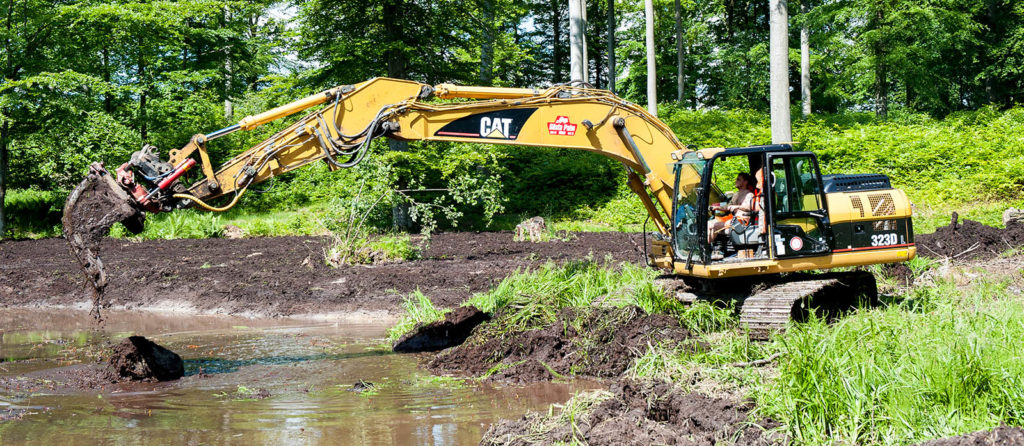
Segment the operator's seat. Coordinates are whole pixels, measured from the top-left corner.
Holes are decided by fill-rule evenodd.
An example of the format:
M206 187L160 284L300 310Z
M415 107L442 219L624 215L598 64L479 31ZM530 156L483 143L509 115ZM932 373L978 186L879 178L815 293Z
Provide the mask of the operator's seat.
M733 230L728 231L733 245L737 250L745 250L758 249L758 256L760 253L760 249L763 245L763 239L762 235L766 232L762 191L764 183L764 169L757 169L754 175L756 182L753 199L753 209L750 215L749 223L744 227L736 227L734 222Z

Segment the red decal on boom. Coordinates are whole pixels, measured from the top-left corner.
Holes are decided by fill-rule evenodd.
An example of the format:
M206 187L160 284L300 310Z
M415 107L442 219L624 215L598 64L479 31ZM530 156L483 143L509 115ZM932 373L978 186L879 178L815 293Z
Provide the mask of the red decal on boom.
M550 135L570 136L574 136L577 128L577 124L570 123L568 116L558 116L554 122L548 122L548 130Z

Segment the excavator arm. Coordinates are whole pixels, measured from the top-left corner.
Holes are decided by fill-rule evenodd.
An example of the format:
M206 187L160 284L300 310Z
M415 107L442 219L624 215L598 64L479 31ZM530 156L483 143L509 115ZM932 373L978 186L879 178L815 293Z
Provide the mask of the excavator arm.
M666 125L640 107L607 92L580 85L559 85L543 90L435 85L378 77L360 84L338 87L244 119L228 128L194 136L184 148L170 151L165 161L149 146L137 152L112 175L96 162L91 166L89 176L70 194L64 216L65 236L98 294L107 282L96 250L101 237L118 220L131 230L140 230L144 214L193 207L220 212L234 206L250 186L321 160L333 169L352 167L367 157L375 138L573 148L598 153L623 163L631 190L637 194L663 238L651 242L650 262L683 278L662 278L677 299L685 301L726 296L741 297L741 320L757 338L780 329L815 296L862 296L874 301L876 292L873 275L862 272L781 276L792 272L907 261L915 257L910 204L904 192L893 188L885 175L821 175L814 153L793 151L789 144L688 152ZM712 182L714 165L727 159L745 160L757 179L757 224L737 220L726 241L714 241L708 203L724 198ZM207 150L208 142L236 131L245 131L313 108L317 108L269 138L215 168ZM731 258L715 258L712 244L733 253ZM719 280L762 275L764 280ZM201 173L185 175L197 165Z
M606 91L578 86L556 86L543 90L519 88L467 87L444 84L435 86L404 80L377 78L358 84L338 87L241 120L238 124L207 134L195 135L185 147L170 151L167 161L162 160L147 146L117 170L117 183L129 193L136 209L158 212L193 206L222 212L234 205L250 186L318 161L325 161L332 169L353 167L367 156L371 141L382 136L402 140L458 141L521 146L563 147L598 153L621 162L627 171L630 188L638 195L660 233L670 235L665 216L671 217L675 176L671 166L686 150L666 125L643 109ZM266 123L319 106L323 106L215 169L206 150L208 142L233 132L251 130ZM689 193L700 179L695 173L680 182L681 193ZM186 186L184 173L198 164L202 170L199 179ZM221 197L230 201L219 206L210 203Z

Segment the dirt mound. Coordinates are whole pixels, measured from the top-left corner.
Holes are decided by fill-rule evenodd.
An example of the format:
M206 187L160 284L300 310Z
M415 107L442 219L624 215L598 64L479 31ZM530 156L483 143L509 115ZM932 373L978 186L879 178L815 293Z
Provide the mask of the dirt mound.
M950 225L938 228L934 233L917 236L915 240L920 255L931 257L946 257L962 260L995 258L1008 251L1018 249L1024 246L1024 224L1010 222L1005 229L996 228L971 220L964 220L962 224L958 224L955 213Z
M123 381L167 381L181 378L184 374L184 366L181 356L141 336L130 336L114 347L112 355L108 360L112 379Z
M380 265L329 267L324 264L324 248L332 241L325 237L282 237L231 239L194 239L142 241L104 238L101 242L108 283L103 298L106 304L127 309L161 306L181 311L236 314L248 316L274 316L334 312L374 312L399 314L404 295L419 289L439 307L452 309L477 292L484 292L515 271L551 261L560 262L583 259L590 255L600 261L610 255L615 261L643 262L640 234L617 233L580 233L571 241L554 241L539 243L514 243L512 232L434 233L418 260ZM59 255L68 249L60 238L28 241L0 241L0 306L78 305L89 301L88 285L71 256Z
M673 317L660 314L647 314L637 306L621 308L567 308L559 311L556 321L543 328L509 333L496 333L506 315L498 314L492 323L479 327L464 344L441 353L426 366L435 373L452 373L471 376L488 375L488 379L525 383L547 380L559 376L617 377L622 375L635 358L645 353L649 342L669 342L686 343L696 349L705 346L692 338L691 333Z
M464 307L459 307L445 315L443 320L427 324L421 324L398 339L393 346L393 351L403 353L431 351L437 351L461 344L468 338L475 327L489 319L488 315L475 307L471 305Z
M99 257L100 251L100 242L113 225L136 214L136 210L129 205L127 193L121 190L100 164L94 163L90 168L88 175L70 194L66 202L62 219L64 236L67 241L72 254L92 288L93 314L97 320L102 320L100 310L103 305L103 293L107 283L107 278L103 263Z
M1014 446L1019 446L1024 445L1024 429L1017 427L1002 426L992 430L975 432L961 436L928 441L920 444L920 446L993 446L997 445Z
M629 380L621 380L611 385L611 397L593 405L584 414L575 414L574 423L556 422L534 413L515 421L506 421L492 426L481 441L481 445L523 445L579 442L593 446L610 445L633 445L642 446L657 444L713 445L723 443L742 445L764 445L785 442L783 436L764 432L780 425L770 420L756 422L750 419L750 412L754 406L752 402L709 397L700 394L683 392L669 383L648 383Z

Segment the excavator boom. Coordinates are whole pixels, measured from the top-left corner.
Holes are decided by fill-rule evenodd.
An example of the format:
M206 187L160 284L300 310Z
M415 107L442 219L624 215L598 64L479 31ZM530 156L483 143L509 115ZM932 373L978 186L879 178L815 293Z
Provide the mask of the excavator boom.
M134 207L156 213L194 205L212 211L223 211L234 205L249 186L315 162L324 161L333 169L356 166L367 154L372 140L383 136L400 140L456 141L525 146L567 147L599 153L621 162L628 172L630 187L639 195L659 231L668 236L667 217L671 215L672 192L675 185L671 164L685 149L667 126L643 109L604 90L572 86L557 86L542 90L519 88L469 87L444 84L433 86L406 80L376 78L359 84L337 87L241 120L237 124L206 134L195 135L185 147L170 151L167 161L159 159L150 146L137 153L115 173L119 183L131 194ZM234 132L251 130L272 121L319 106L323 106L253 147L215 168L206 149L210 141ZM179 177L198 164L202 176L187 186ZM228 203L217 207L210 201L230 195ZM158 181L137 181L134 172L145 172L139 176ZM682 188L691 189L696 183L684 184Z
M754 276L775 277L759 294L747 296L743 321L763 334L779 328L795 303L821 293L849 290L872 294L874 281L855 273L776 280L784 273L906 261L915 256L909 199L882 175L821 175L815 154L783 145L688 150L665 124L638 106L605 91L578 84L538 89L430 85L406 80L375 78L359 84L336 87L244 119L226 128L194 136L184 147L169 151L166 161L147 145L112 173L94 163L86 180L72 193L65 209L65 235L99 292L105 282L100 261L89 248L116 220L131 230L141 230L144 214L193 207L219 212L233 207L250 186L318 161L334 169L353 167L366 158L376 138L572 148L597 153L622 163L631 189L638 196L660 235L649 244L649 262L690 281L678 298L689 301L728 282L714 279ZM748 220L730 220L726 237L720 237L711 209L721 209L729 198L712 180L715 172L738 170L757 180L748 185L756 197ZM216 167L206 149L210 141L237 131L247 131L301 111L309 113L260 143ZM81 197L100 197L106 204L88 200L82 205ZM694 289L692 280L704 281ZM760 282L742 281L745 287Z

